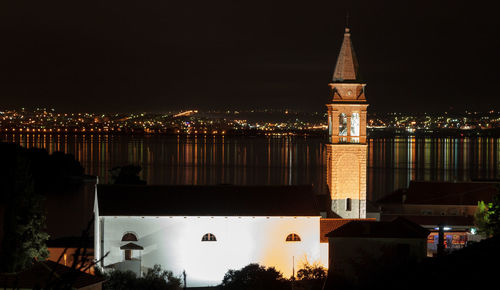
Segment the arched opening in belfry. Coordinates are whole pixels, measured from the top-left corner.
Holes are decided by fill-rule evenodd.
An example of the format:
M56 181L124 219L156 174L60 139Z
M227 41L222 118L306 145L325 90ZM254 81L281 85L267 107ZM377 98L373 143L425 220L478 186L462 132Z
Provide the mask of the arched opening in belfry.
M348 135L347 124L347 117L345 113L341 113L340 115L339 113L339 136L346 136ZM347 142L347 138L340 138L340 141L343 142Z
M358 113L352 113L351 117L350 136L356 137L351 139L351 142L356 143L360 142L359 141L360 131L360 114Z

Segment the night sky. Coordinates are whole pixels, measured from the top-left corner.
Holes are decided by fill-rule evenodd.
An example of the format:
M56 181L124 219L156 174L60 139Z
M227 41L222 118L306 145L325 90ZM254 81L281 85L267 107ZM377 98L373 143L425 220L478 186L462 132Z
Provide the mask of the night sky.
M55 108L59 111L158 111L189 108L209 109L288 108L306 111L326 111L324 104L328 101L328 86L342 39L348 10L353 43L367 87L367 97L374 111L408 111L478 110L500 109L499 84L500 18L491 1L305 1L68 1L4 1L0 1L0 109L41 106Z

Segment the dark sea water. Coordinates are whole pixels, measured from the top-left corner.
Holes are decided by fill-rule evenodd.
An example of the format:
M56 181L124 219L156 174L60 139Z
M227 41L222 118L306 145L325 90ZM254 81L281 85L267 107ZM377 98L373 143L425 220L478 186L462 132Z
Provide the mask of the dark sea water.
M110 179L110 168L128 164L139 164L143 169L140 176L150 184L191 184L198 185L223 183L245 185L313 184L321 192L326 192L325 140L321 138L289 137L255 137L171 136L77 135L9 134L0 136L1 141L14 142L28 148L35 147L47 149L49 152L62 151L73 154L81 163L87 174L97 175L101 183L108 183ZM370 139L368 153L368 197L374 200L396 189L406 187L411 180L461 181L473 179L500 179L500 138L403 138L402 137Z

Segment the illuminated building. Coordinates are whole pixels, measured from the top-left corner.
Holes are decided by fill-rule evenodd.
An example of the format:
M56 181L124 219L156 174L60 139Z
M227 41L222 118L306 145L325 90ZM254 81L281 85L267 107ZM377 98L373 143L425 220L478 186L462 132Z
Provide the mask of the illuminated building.
M442 225L445 231L444 238L444 244L446 251L451 251L465 247L469 241L476 242L484 238L484 236L476 233L474 216L478 206L478 201L483 201L487 204L493 200L493 196L497 193L498 182L445 182L423 181L411 181L408 189L400 189L383 197L376 202L382 206L381 221L389 221L399 216L418 224L432 232L427 239L427 256L433 256L437 254L438 236L438 227Z
M321 256L328 256L326 243L321 250L320 241L320 213L317 208L315 193L310 186L164 186L97 185L95 211L95 256L97 260L103 258L99 265L105 269L131 270L139 273L158 264L178 276L186 271L188 286L219 285L228 269L239 269L251 263L274 267L283 273L284 277L289 277L306 261L327 263Z
M368 105L365 98L365 85L361 80L357 61L350 38L350 31L346 27L343 41L334 71L332 82L330 83L332 102L327 104L328 112L329 142L327 146L327 181L332 201L332 211L343 218L366 218L366 164L367 154L366 131L366 117Z
M331 210L345 220L325 218L328 214L319 212L316 202L317 197L309 186L263 186L259 187L227 186L135 186L98 185L96 192L95 215L95 256L97 260L102 259L99 266L105 269L131 270L139 274L157 264L177 275L186 272L189 286L219 285L228 269L239 269L251 263L274 267L286 277L290 277L305 262L328 264L328 242L323 235L351 221L346 219L362 219L366 217L366 111L367 105L364 93L365 84L361 83L348 29L347 28L331 85L333 101L328 106L330 141L327 145L328 167L328 183L332 200Z

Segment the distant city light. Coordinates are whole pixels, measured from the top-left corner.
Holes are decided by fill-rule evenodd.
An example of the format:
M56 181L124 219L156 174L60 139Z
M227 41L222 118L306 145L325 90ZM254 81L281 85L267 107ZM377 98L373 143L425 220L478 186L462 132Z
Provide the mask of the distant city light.
M275 110L267 109L206 111L192 110L157 113L133 113L109 114L85 112L75 113L65 113L57 112L53 109L41 108L34 110L24 108L20 110L0 110L0 131L19 134L40 132L45 134L67 132L90 134L124 133L165 134L211 135L234 134L261 134L267 136L281 136L315 134L325 134L328 127L323 114L301 112L288 109ZM478 135L481 130L490 130L500 128L500 111L489 110L483 113L466 111L462 114L431 113L407 114L396 112L384 114L380 113L373 113L368 116L367 125L369 132L385 131L393 133L406 135L433 134L437 132L448 132L462 136Z

